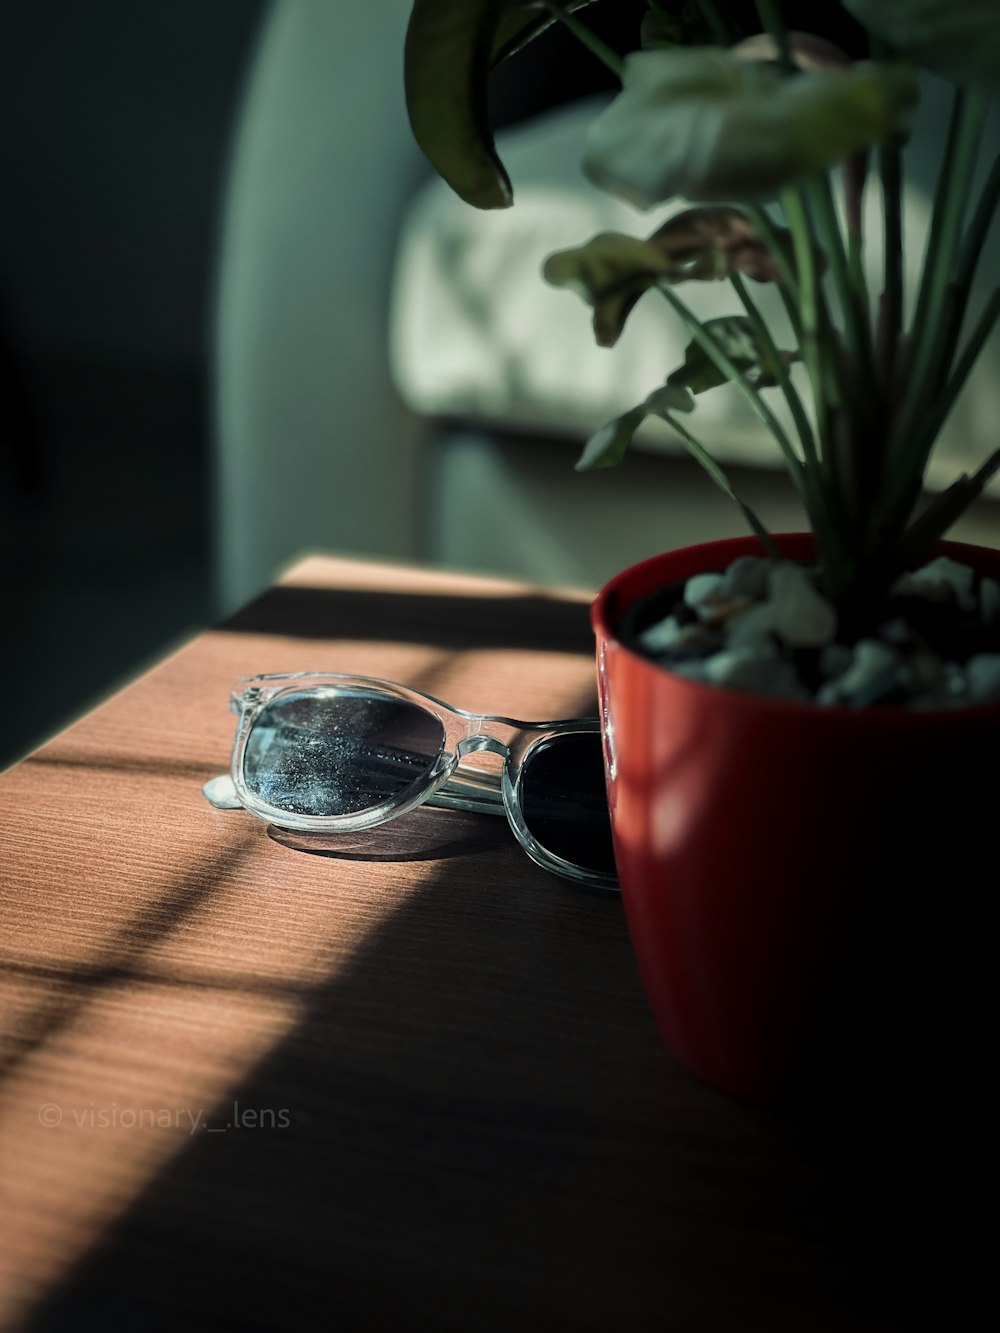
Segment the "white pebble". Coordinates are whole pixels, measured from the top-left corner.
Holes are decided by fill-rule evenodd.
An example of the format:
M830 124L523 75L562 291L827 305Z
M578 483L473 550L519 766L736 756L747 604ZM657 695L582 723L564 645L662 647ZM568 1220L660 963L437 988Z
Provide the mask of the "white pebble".
M948 557L941 556L916 570L904 574L893 586L891 592L895 594L920 596L930 601L955 600L962 609L972 611L976 609L976 600L973 592L974 572L971 568Z
M795 647L820 647L832 641L836 633L837 619L833 606L817 592L801 567L785 562L772 567L769 581L770 601L775 609L775 632L789 645Z
M734 561L727 569L723 577L723 592L726 596L736 598L746 598L756 602L763 599L766 594L771 567L771 562L765 558L752 556L743 556Z
M898 655L894 650L877 640L864 639L855 644L851 666L839 678L836 683L843 698L849 699L860 694L872 685L875 679L885 673L894 669L898 664Z
M684 602L693 610L701 614L702 609L720 589L723 583L723 575L719 573L707 573L693 576L687 581L684 591Z
M652 653L657 653L669 651L672 645L676 642L681 628L675 617L669 616L644 629L638 637L641 645L648 651Z
M775 608L771 602L761 602L732 614L724 624L726 647L733 649L749 648L762 652L769 646L774 652Z
M994 653L975 654L966 664L965 675L969 698L979 702L1000 699L1000 654Z
M708 679L718 685L763 695L793 698L804 698L804 692L793 664L770 656L760 656L749 650L719 652L705 662Z
M719 646L719 637L697 623L681 625L674 616L669 616L646 628L639 636L639 641L645 650L651 654L672 657L695 657L708 655Z

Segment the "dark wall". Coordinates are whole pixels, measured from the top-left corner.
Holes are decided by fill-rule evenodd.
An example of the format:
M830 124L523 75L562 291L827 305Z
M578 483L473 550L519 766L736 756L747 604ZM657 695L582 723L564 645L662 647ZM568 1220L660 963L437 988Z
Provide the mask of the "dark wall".
M0 324L0 683L18 692L0 727L0 762L15 756L165 645L201 622L209 604L210 356L212 290L219 210L239 97L267 0L34 0L0 7Z

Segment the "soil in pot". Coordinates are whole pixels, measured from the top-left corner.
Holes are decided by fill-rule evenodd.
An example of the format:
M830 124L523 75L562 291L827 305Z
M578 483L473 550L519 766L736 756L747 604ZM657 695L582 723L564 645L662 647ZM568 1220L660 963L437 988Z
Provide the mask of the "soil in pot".
M835 611L822 595L814 568L799 562L777 562L746 554L721 571L698 575L649 592L632 605L617 625L622 643L688 679L801 702L862 707L897 705L912 708L949 707L1000 700L1000 582L944 554L896 583L880 613L863 632L846 639L838 635Z

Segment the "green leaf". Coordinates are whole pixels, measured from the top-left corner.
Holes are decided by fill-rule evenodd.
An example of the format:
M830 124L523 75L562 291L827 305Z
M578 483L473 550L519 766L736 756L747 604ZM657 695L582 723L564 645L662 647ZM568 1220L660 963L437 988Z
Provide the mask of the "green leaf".
M746 374L754 388L773 387L780 379L769 348L756 335L750 320L742 316L728 316L706 321L703 326L734 365ZM684 363L668 377L667 385L685 387L696 395L729 382L726 374L719 368L700 344L692 341L686 349ZM787 366L800 358L799 352L780 351L779 355Z
M509 178L495 150L488 112L487 91L489 68L515 53L555 21L552 13L541 13L531 0L414 0L405 41L404 70L407 109L414 138L437 172L468 204L487 209L509 207L513 198ZM596 0L567 0L566 11L580 9Z
M789 184L826 169L874 143L907 131L916 96L915 73L907 66L863 63L846 68L812 69L787 78L771 64L745 60L730 51L705 47L640 51L626 57L623 91L590 126L584 167L596 184L644 209L678 195L695 201L756 200L772 197Z
M641 404L606 424L588 441L576 465L576 471L605 469L618 465L622 460L637 430L648 415L665 416L672 411L691 412L694 407L694 402L689 392L681 387L667 384L656 390Z
M899 564L904 567L917 563L924 557L932 544L950 528L982 493L986 485L1000 469L1000 449L992 454L971 478L964 473L943 492L936 496L920 516L913 521L902 535L896 555Z
M443 179L467 202L482 208L508 207L513 201L508 176L494 150L486 99L486 82L494 36L506 0L470 0L460 5L451 0L415 0L406 35L404 66L406 101L412 132L422 150Z
M646 241L615 233L601 233L583 246L551 255L542 269L547 282L574 290L593 307L595 337L600 346L614 346L632 309L643 293L662 280L673 282L724 279L739 271L760 282L779 281L779 268L753 223L737 208L705 207L685 210L671 218ZM789 232L776 226L774 232L791 261L794 247Z
M557 21L552 12L541 7L541 0L505 0L507 6L498 23L494 36L489 64L494 67L517 53ZM562 8L569 13L585 8L599 0L563 0Z
M872 32L886 40L904 56L962 85L980 85L996 94L1000 93L1000 16L996 0L843 0L844 6Z
M556 253L548 258L543 267L543 276L551 285L567 287L581 295L594 309L594 330L598 345L611 347L616 343L628 316L640 296L659 280L670 273L670 260L652 243L616 233L601 233L582 247Z
M576 465L578 471L603 469L615 466L621 462L637 430L647 416L657 415L664 419L680 438L691 455L703 468L719 488L738 505L769 556L776 559L778 555L772 538L752 508L736 493L722 468L685 427L670 414L676 411L690 412L695 405L688 391L668 382L653 392L642 404L610 422L590 439Z
M590 438L575 466L577 471L584 471L604 469L616 466L622 461L635 433L647 415L641 407L631 410L608 423Z

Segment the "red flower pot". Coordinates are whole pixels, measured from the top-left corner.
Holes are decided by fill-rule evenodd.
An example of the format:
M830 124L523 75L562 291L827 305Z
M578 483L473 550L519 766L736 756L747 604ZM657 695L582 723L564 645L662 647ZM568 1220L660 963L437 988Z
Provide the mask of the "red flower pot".
M737 556L761 553L757 541L749 538L707 544L656 557L621 573L602 590L593 607L610 805L617 863L631 940L651 1007L667 1045L697 1076L723 1092L758 1103L782 1101L822 1068L826 1080L859 1070L907 1079L947 1050L960 1061L983 1059L976 1025L993 959L982 914L996 883L995 767L1000 737L1000 704L930 711L826 708L719 689L680 678L633 651L616 636L622 615L643 595L694 574L725 569ZM939 550L1000 579L1000 552L943 542ZM808 561L814 552L811 536L778 537L784 556Z

